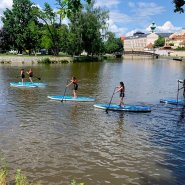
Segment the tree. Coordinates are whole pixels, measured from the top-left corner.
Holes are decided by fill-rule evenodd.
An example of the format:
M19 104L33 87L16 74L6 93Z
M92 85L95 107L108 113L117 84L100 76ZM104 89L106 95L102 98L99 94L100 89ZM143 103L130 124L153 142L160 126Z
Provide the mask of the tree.
M160 36L159 37L154 43L154 48L163 47L165 44L165 38Z
M78 12L83 8L81 0L56 0L57 4L59 7L58 15L59 13L63 19L67 14L67 17L70 17L72 13L73 14ZM92 0L85 0L85 3L86 1L89 5L90 4Z
M11 10L7 8L4 12L4 17L3 15L2 20L4 24L4 28L8 33L10 37L11 42L11 47L18 50L18 53L22 53L23 50L32 50L37 41L37 31L35 31L36 27L38 23L37 19L33 12L34 10L33 3L29 0L13 0L13 5Z
M108 15L108 11L103 9L94 7L95 2L93 0L92 3L86 6L84 11L83 12L81 17L82 21L81 20L82 28L82 42L84 50L89 54L87 55L92 55L92 56L96 54L97 55L101 53L102 51L104 35L106 35L108 24L107 26L107 21L109 17Z
M185 5L185 0L173 0L173 2L175 6L174 12L177 12L184 13L184 10L183 6Z
M113 54L111 53L119 52L123 52L123 44L120 38L115 38L115 34L111 32L108 32L107 36L108 38L106 42L104 44L105 48L105 52L108 53Z
M12 43L11 39L9 38L11 38L7 31L3 28L0 30L0 51L1 53L5 53L7 51L11 49L10 46Z

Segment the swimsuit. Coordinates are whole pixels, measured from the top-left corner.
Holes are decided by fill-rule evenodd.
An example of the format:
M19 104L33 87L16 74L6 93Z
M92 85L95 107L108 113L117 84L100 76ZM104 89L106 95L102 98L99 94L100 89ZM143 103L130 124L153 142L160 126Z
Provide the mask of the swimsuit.
M122 88L120 91L120 97L124 97L125 95L124 91L123 90Z
M29 77L33 77L33 72L29 72Z
M74 84L73 89L74 90L78 90L78 87L77 80L73 80L73 86Z
M24 71L21 75L22 78L26 78L25 77Z

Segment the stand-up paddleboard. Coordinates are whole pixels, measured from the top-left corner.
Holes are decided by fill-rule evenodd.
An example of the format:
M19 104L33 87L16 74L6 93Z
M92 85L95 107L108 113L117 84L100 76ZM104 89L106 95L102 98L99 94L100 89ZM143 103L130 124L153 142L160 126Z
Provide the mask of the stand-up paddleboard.
M75 98L71 96L48 96L48 98L53 100L57 100L62 101L60 100L67 101L95 101L95 98L85 97L80 97L80 96L76 98Z
M177 105L185 105L185 100L181 100L183 99L177 101L177 99L161 99L160 102L163 103Z
M34 83L30 82L12 82L11 81L10 86L17 87L43 87L48 85L48 83L42 82L32 82Z
M121 106L114 104L95 104L94 107L107 110L120 111L136 112L151 112L151 107L147 106L133 105L127 105Z

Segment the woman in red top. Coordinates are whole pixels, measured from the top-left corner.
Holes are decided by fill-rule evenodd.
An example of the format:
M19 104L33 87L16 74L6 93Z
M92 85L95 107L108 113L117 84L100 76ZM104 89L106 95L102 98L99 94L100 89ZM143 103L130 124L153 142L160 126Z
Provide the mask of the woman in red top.
M31 68L30 69L27 73L29 76L30 82L34 83L33 82L32 78L33 76L33 72Z
M78 82L76 78L77 77L72 77L72 79L68 85L65 87L71 86L69 85L73 84L73 97L76 98L77 98Z
M114 93L120 92L120 101L119 106L124 105L123 98L124 100L125 94L125 87L123 82L120 82L120 86L116 87L118 90Z

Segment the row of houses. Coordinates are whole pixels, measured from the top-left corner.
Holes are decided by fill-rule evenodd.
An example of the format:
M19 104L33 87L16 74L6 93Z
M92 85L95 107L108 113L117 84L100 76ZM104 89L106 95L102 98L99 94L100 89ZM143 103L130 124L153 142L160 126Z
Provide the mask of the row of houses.
M182 29L181 31L174 33L155 33L153 28L151 33L146 34L141 32L137 32L131 36L123 38L124 42L124 50L125 52L130 51L150 51L154 52L155 51L156 54L165 55L184 56L185 56L185 51L177 51L176 49L180 47L180 48L185 47L185 29ZM165 43L163 47L161 48L156 48L154 49L154 45L155 41L160 37L166 38L165 39Z

